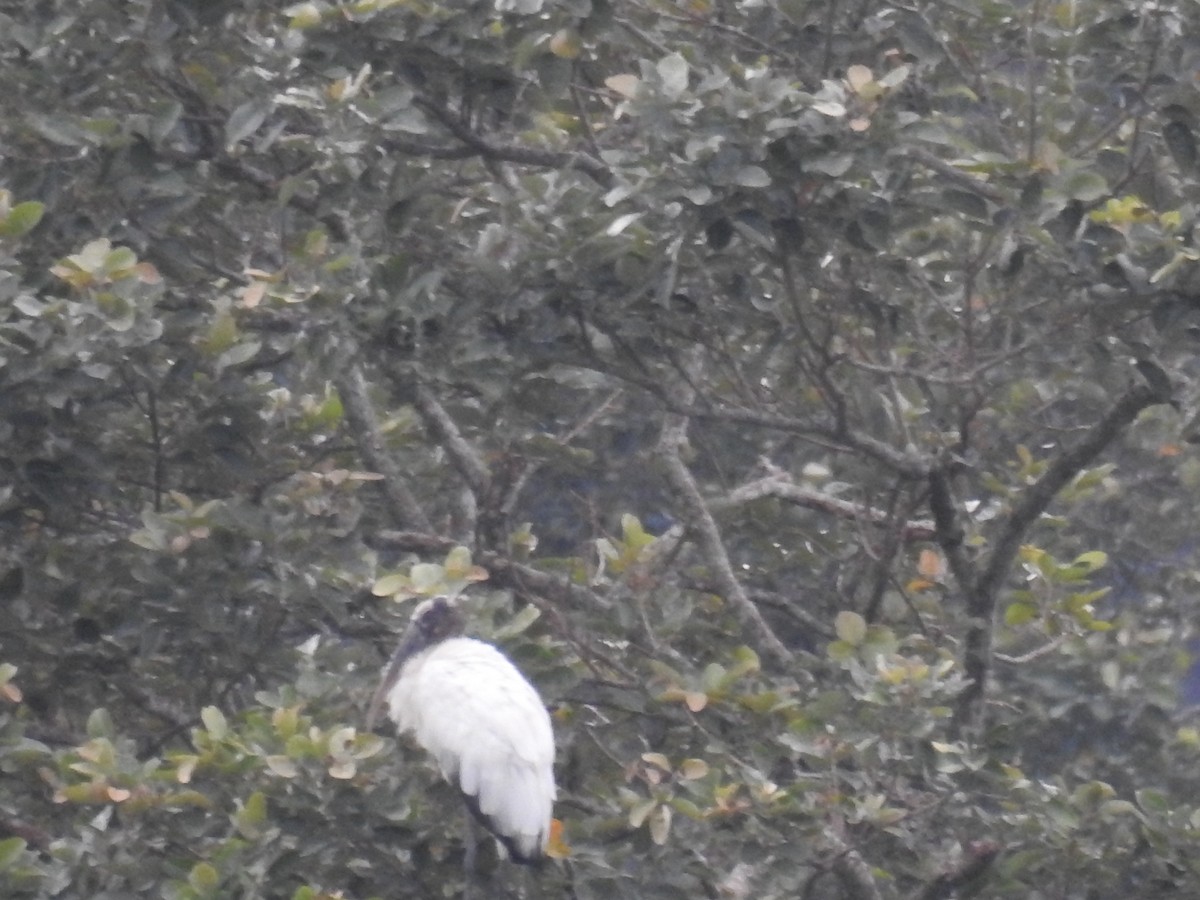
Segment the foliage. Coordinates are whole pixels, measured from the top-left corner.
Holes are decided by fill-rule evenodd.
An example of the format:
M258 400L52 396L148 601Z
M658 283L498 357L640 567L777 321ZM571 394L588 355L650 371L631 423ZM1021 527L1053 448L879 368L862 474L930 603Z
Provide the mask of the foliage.
M631 0L313 0L286 8L253 0L44 2L0 5L4 167L0 172L0 634L0 884L6 897L436 897L461 891L462 830L452 793L413 746L361 731L361 712L412 596L466 592L476 633L501 643L548 698L558 739L561 835L530 893L573 897L1098 898L1198 893L1194 633L1184 598L1194 591L1197 275L1196 10L1188 5L958 3L893 5ZM515 891L513 873L489 859L491 876Z

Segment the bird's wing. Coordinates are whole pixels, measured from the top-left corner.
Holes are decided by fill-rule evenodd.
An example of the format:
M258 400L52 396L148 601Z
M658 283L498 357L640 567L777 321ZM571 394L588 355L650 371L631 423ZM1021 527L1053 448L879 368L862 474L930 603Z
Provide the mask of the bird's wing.
M410 689L403 721L396 717L437 760L445 776L473 798L479 813L494 831L510 840L519 854L529 859L539 855L547 839L556 789L553 777L554 741L550 719L538 694L509 660L492 645L466 638L456 638L437 645L402 680Z

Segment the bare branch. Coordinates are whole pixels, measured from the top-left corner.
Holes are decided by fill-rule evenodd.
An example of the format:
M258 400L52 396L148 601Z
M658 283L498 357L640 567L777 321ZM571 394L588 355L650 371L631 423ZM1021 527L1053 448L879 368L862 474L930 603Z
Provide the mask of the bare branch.
M904 152L907 157L932 170L960 188L1000 204L1011 205L1014 200L1007 193L961 170L930 152L919 148L911 148Z
M701 495L700 490L682 458L681 452L686 441L687 418L676 414L668 414L659 442L658 453L665 466L669 483L684 506L688 527L695 532L714 572L716 580L722 592L733 605L739 616L758 633L764 645L777 660L786 664L792 661L793 655L774 633L735 575L719 530Z
M797 605L796 598L769 591L751 591L750 596L755 603L777 608L784 614L798 621L815 634L827 640L832 640L836 638L836 632L827 621L820 619Z
M391 137L386 137L379 140L379 147L384 151L414 156L422 156L434 159L463 159L478 155L478 150L472 147L464 146L445 146Z
M686 405L671 407L677 412L689 417L732 422L758 426L796 434L802 437L816 437L828 442L837 449L855 451L884 464L899 474L918 479L927 478L932 464L925 456L912 451L901 450L867 435L830 425L772 413L727 406L708 408Z
M389 504L391 515L401 527L431 532L433 528L428 518L409 488L405 477L391 456L387 453L376 416L368 395L366 382L361 367L356 363L350 363L335 381L349 424L359 451L368 467L383 476L382 487Z
M757 480L741 485L722 498L709 501L708 506L711 511L721 511L748 503L763 497L772 497L807 508L829 513L841 518L878 525L892 524L893 517L885 510L834 497L822 491L803 487L794 483L786 473L774 473ZM907 541L932 540L935 536L935 524L929 520L912 520L901 525L901 537Z
M446 451L454 465L478 499L488 492L490 480L489 471L474 448L463 436L457 425L434 394L424 385L418 385L413 395L414 406L431 435Z
M457 545L454 539L431 533L409 530L383 530L371 534L369 542L374 545L385 545L392 548L419 554L446 554Z
M995 659L1006 664L1019 665L1025 664L1055 651L1065 643L1070 634L1065 633L1059 635L1047 643L1018 656L1014 656L998 653L994 654Z

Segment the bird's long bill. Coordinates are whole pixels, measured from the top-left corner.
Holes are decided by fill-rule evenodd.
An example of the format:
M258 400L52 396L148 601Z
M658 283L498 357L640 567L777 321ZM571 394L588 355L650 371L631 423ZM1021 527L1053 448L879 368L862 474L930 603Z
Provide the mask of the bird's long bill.
M416 629L411 626L403 635L386 668L380 683L371 700L366 714L365 727L367 731L373 730L388 694L396 683L405 663L417 647L419 635Z

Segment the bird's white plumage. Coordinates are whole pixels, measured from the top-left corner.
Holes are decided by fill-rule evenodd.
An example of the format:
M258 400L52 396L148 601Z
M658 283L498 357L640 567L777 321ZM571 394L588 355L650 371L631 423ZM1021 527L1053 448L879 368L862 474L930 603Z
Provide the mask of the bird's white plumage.
M480 812L527 857L536 857L544 850L548 838L556 790L553 777L554 741L550 718L536 691L502 652L485 642L457 636L437 643L407 660L386 699L390 717L402 732L409 732L436 759L444 776L476 801Z

